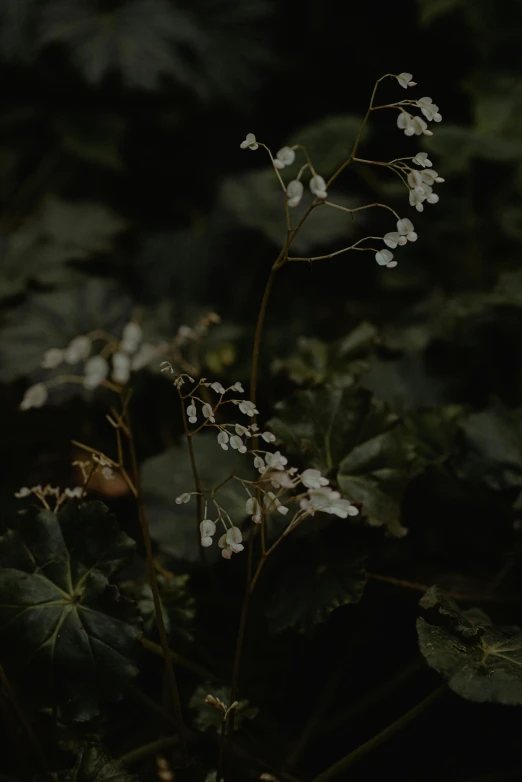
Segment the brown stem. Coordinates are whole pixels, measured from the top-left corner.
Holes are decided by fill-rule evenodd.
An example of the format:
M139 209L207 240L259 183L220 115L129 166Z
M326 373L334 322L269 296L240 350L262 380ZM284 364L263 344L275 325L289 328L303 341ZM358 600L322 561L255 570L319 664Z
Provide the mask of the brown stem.
M277 270L274 264L271 270L269 277L266 284L258 316L255 332L252 356L250 387L250 399L255 405L257 393L257 384L259 357L262 333L267 307L271 291Z
M170 658L180 666L203 678L217 681L218 679L214 673L203 666L176 653L169 648L168 651ZM152 653L165 659L165 651L163 647L147 638L143 637L139 640L143 648Z
M158 752L176 745L178 742L178 736L167 736L156 740L130 751L120 756L119 760L125 765L128 766L135 764L142 759Z
M169 683L172 702L179 733L179 741L183 762L188 764L188 755L184 724L178 687L164 622L162 606L158 586L152 548L152 544L141 484L135 445L128 410L126 416L126 422L128 429L128 440L134 481L137 491L137 499L138 510L146 556L148 578L153 597L156 623L164 656L166 672Z
M193 438L189 432L187 417L184 403L182 397L180 399L183 423L189 452L189 456L193 475L195 488L197 493L196 498L196 542L199 552L201 564L206 565L206 559L204 549L200 544L200 531L199 526L202 519L202 488L196 462L193 444Z

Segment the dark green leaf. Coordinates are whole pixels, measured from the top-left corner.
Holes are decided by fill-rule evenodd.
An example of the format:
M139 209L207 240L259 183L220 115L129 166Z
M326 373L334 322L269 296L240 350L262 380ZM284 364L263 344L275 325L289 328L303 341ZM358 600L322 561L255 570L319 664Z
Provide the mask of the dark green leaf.
M73 768L58 772L57 776L58 782L138 782L138 777L127 770L121 762L113 759L102 745L91 743L87 743L80 748L77 755L76 762Z
M199 533L196 514L196 496L187 503L175 504L176 498L185 492L194 491L194 480L187 447L184 443L142 463L142 482L152 535L165 551L177 558L188 561L198 561L200 554ZM196 462L202 486L208 490L224 481L232 472L237 462L237 455L233 450L223 451L213 435L198 434L193 440ZM246 517L245 504L247 496L238 482L230 479L216 494L216 499L236 524ZM221 553L215 544L205 550L206 557L215 558ZM241 476L252 479L252 475L244 465L245 457L241 457ZM209 518L216 520L216 510L209 504L208 512Z
M79 721L87 720L98 714L100 699L117 699L137 672L134 662L141 623L137 606L122 596L109 579L132 555L135 543L119 529L114 518L101 502L71 502L57 513L32 508L20 517L15 527L0 538L0 619L1 639L5 655L16 669L19 681L31 692L39 692L49 705L55 698L61 703L66 714Z
M268 423L278 439L284 442L290 453L302 456L308 466L316 467L326 474L338 468L337 478L339 486L351 501L362 504L362 512L373 525L386 525L392 534L399 536L407 532L400 524L400 499L408 479L408 452L397 429L397 419L383 403L373 398L372 393L363 389L349 390L326 387L298 392L288 399L275 405L278 416Z
M417 630L421 651L429 665L440 673L447 681L451 689L468 700L479 702L497 702L509 705L522 705L522 631L517 627L495 627L486 615L478 609L462 611L436 587L431 587L419 603L427 611L426 618L417 619Z
M357 603L361 599L366 579L362 559L354 559L353 555L342 549L323 546L314 538L311 544L307 541L300 542L296 549L294 560L273 576L273 585L267 600L267 607L265 611L271 630L278 632L291 628L307 635L311 634L316 626L327 621L331 613L338 607L352 603Z
M431 465L442 465L457 451L459 432L459 420L462 415L462 410L458 405L438 408L416 410L404 417L403 422L405 433L415 452L415 469L422 470Z
M193 640L192 628L196 614L196 607L195 600L189 592L189 585L190 577L186 574L166 576L158 574L157 579L163 611L163 617L167 634L170 638L187 641ZM138 584L131 582L127 582L120 585L123 592L137 601L144 623L144 630L147 635L153 635L156 631L156 621L152 591L149 584Z

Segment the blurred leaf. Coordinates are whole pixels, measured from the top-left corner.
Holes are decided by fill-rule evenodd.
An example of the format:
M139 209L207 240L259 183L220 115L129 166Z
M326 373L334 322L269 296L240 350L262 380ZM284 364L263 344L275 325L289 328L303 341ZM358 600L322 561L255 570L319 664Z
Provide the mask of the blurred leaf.
M363 322L341 339L329 344L315 338L299 337L297 341L297 350L285 359L277 359L273 362L272 371L276 373L282 371L286 372L292 381L298 384L320 385L326 383L336 387L348 387L353 385L356 377L369 369L368 355L378 338L378 331L371 323Z
M278 416L267 424L291 454L302 458L306 466L318 468L324 475L338 469L337 480L340 488L351 501L362 504L362 511L371 525L386 525L393 535L402 536L406 531L400 524L400 499L409 477L408 464L409 454L397 429L397 419L382 402L373 398L372 394L364 389L346 390L327 386L317 389L300 391L275 406Z
M419 10L419 21L420 25L427 26L440 17L448 14L462 7L463 3L463 0L418 0Z
M423 140L423 146L430 155L440 156L441 164L444 169L444 177L451 174L460 174L468 171L472 159L476 151L476 129L471 126L463 126L450 123L445 123L436 129L433 136ZM434 167L438 170L439 163L434 160Z
M72 113L70 110L57 118L54 124L55 132L60 136L62 148L67 152L87 162L116 171L122 171L124 166L121 154L121 144L123 135L126 129L126 124L123 118L113 113Z
M0 268L0 298L7 298L23 291L30 280L46 284L67 284L82 277L79 270L66 265L67 261L84 260L94 255L109 252L114 236L124 230L126 224L106 207L95 202L69 203L49 195L40 211L14 232L4 238Z
M80 747L77 753L75 767L56 773L57 782L109 782L138 782L138 777L128 771L120 761L112 759L103 745L88 743Z
M19 681L33 694L38 692L50 706L56 697L67 714L77 721L89 720L99 713L99 700L118 700L128 683L138 672L134 662L142 624L136 605L123 597L108 579L132 557L135 543L119 529L115 519L101 502L70 502L57 513L30 508L0 540L0 623L4 656L17 671Z
M429 466L444 464L457 450L459 442L459 423L463 413L462 408L454 406L415 410L403 418L403 423L406 437L413 447L415 454L414 465L416 470L422 470Z
M21 376L29 377L35 380L51 377L51 372L39 368L45 350L53 347L64 348L72 338L99 329L118 335L131 314L131 302L119 283L110 280L91 278L81 286L71 289L31 295L26 302L7 313L1 333L0 350L0 379L6 381ZM81 385L70 384L56 387L52 392L52 396L81 394ZM53 374L62 374L60 368Z
M461 425L465 438L467 447L465 459L460 466L459 471L464 477L481 482L485 482L496 491L516 488L522 490L522 410L510 410L499 401L494 401L490 408L479 413L471 414L464 419Z
M286 237L286 229L284 199L281 187L272 168L268 168L229 177L223 181L219 197L220 205L225 214L224 219L231 220L236 224L264 233L266 237L281 249ZM353 223L349 215L340 210L323 207L314 210L304 224L292 244L293 253L306 252L309 248L326 243L330 245L332 241L347 239L354 233ZM303 207L290 210L292 223L295 227L301 213L314 198L309 192L303 199ZM355 199L343 196L336 196L335 202L341 206L350 207L356 206ZM292 175L287 176L288 182Z
M76 64L88 82L98 85L110 72L119 71L125 87L155 90L160 89L162 77L170 77L203 99L216 95L233 98L235 91L251 87L257 80L256 69L273 61L273 55L269 47L252 34L252 29L270 13L269 3L249 0L239 8L231 2L216 3L211 0L199 0L173 5L165 0L132 0L105 12L93 10L84 0L50 0L41 12L38 44L40 48L55 43L67 44Z
M35 9L39 0L2 0L0 7L0 52L6 60L28 63L34 58L34 49L31 44L30 23Z
M193 641L192 629L196 613L196 603L189 590L190 575L184 574L172 574L168 577L158 573L157 579L163 611L163 618L168 638L187 641ZM156 634L156 623L153 596L150 585L146 583L124 582L120 586L123 592L133 598L138 604L144 624L144 631L149 636Z
M355 115L346 114L328 116L299 129L288 143L292 145L299 144L305 147L317 172L327 179L336 171L343 162L349 158L354 143L361 127L363 118ZM369 138L370 131L365 129L365 141ZM301 154L298 150L297 155Z
M188 503L176 504L175 499L183 493L194 491L194 481L187 447L184 443L142 462L142 483L152 537L161 545L164 551L176 558L191 562L197 561L200 555L199 532L197 528L195 495ZM193 440L196 462L201 482L206 489L219 484L231 474L238 460L235 451L223 451L213 435L198 434ZM216 499L236 524L246 517L245 506L246 494L238 482L231 479L216 493ZM215 559L221 554L217 544L217 536L223 534L219 531L216 535L216 543L204 551L207 557ZM252 478L253 471L242 464L239 474L247 479ZM216 520L217 513L211 504L208 509L208 518Z
M311 543L307 541L297 546L293 561L272 576L272 587L266 602L267 606L265 610L271 631L280 632L289 628L310 636L317 625L326 622L333 611L340 606L360 602L366 581L362 559L356 559L338 547L327 547L320 545L315 535Z
M224 685L220 685L209 681L197 686L189 702L189 707L195 714L193 721L198 730L205 731L213 727L220 733L223 720L223 712L205 702L206 695L211 695L218 699L228 707L230 702L230 688ZM248 700L244 699L239 701L235 711L234 730L239 730L244 721L254 719L257 715L259 710L255 707L250 706Z
M478 609L463 611L437 587L431 587L420 601L420 606L426 610L428 618L416 620L420 649L428 664L443 676L452 690L462 697L475 702L494 702L510 705L522 705L522 633L518 627L495 627L484 613Z

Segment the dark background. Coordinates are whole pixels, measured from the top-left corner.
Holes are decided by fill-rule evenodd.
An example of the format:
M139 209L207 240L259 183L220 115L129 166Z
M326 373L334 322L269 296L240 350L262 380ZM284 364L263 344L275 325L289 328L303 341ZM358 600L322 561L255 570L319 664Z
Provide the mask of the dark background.
M383 338L364 383L398 413L420 406L457 404L479 412L495 398L515 411L522 403L522 281L520 258L522 239L522 4L513 0L430 0L382 4L276 0L145 0L135 3L97 0L0 0L1 109L0 114L0 422L6 463L1 476L4 514L16 512L15 490L41 482L72 486L72 437L111 448L101 401L89 399L76 386L54 393L47 408L22 414L17 409L25 387L45 377L38 361L46 348L63 346L89 324L117 329L138 312L151 338L168 339L178 327L214 309L224 320L210 341L207 371L225 380L246 380L253 328L267 273L284 237L283 208L271 208L266 154L238 148L249 131L273 149L311 137L319 171L331 150L350 151L356 120L364 115L375 79L387 72L412 71L416 96L431 95L444 116L431 139L406 139L387 111L374 116L360 153L378 161L425 148L446 182L438 188L440 203L412 213L394 182L370 168L339 178L334 193L358 203L384 199L413 220L420 240L404 249L398 269L387 272L362 252L315 264L286 267L277 279L263 343L259 402L266 420L275 402L293 389L287 377L269 373L273 359L288 356L300 335L335 340L366 319L377 325ZM305 780L378 731L440 684L437 676L426 668L416 671L417 650L414 624L419 593L371 581L360 606L339 609L318 639L306 643L298 636L270 639L249 651L262 660L274 647L284 661L279 683L263 665L249 683L254 696L272 685L285 699L270 694L267 723L260 722L257 739L277 761L280 756L274 714L283 722L281 743L294 739L310 701L315 701L334 665L344 670L338 695L349 705L375 691L376 695L310 748L299 770ZM488 582L516 548L513 530L515 490L500 498L484 487L475 491L453 479L427 475L409 487L402 511L411 536L376 554L376 563L397 577L430 584L444 575L449 586ZM355 768L347 780L394 774L405 780L496 780L521 778L520 708L470 703L448 692L429 712ZM156 373L137 379L134 415L141 459L157 455L182 431L172 406L172 391ZM319 255L337 248L352 229L340 221L327 232L312 228L304 247ZM494 618L511 625L521 621L519 602L499 606ZM137 528L128 498L105 498L125 516L128 532ZM403 99L403 90L392 79L382 84L382 98ZM519 594L515 567L506 590L509 597ZM237 608L233 600L226 613L233 633ZM207 608L207 634L212 630L212 608ZM116 733L114 749L126 742Z

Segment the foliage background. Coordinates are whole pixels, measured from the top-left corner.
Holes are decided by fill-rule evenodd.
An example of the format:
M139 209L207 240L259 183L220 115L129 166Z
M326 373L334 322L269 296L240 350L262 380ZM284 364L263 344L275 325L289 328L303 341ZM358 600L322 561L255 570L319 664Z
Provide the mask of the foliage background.
M238 150L245 133L253 131L273 149L298 140L309 145L317 168L326 175L346 154L376 78L388 71L412 70L420 91L440 103L444 121L423 145L446 180L439 203L414 218L420 240L407 248L397 269L387 274L363 254L283 269L272 297L263 345L260 404L266 420L301 385L307 387L359 376L358 382L399 417L402 441L416 449L413 475L398 498L406 538L386 538L382 529L337 527L324 537L327 546L340 539L352 562L364 553L368 572L484 597L481 606L500 624L520 624L519 521L521 488L522 326L522 102L521 77L522 9L517 0L424 0L379 6L359 4L347 11L334 1L216 0L0 0L0 57L4 88L0 126L0 412L5 463L1 475L3 525L17 512L16 489L39 483L73 485L71 438L113 447L102 400L93 402L75 389L54 394L47 408L22 414L16 410L25 386L39 379L41 353L94 326L119 329L133 311L141 317L149 333L163 339L212 308L224 318L208 344L207 371L223 381L246 380L253 327L266 276L284 234L283 212L264 154ZM259 617L247 649L244 688L261 715L240 736L248 750L278 766L303 729L303 719L335 673L336 697L326 710L334 724L312 739L295 772L306 780L386 725L438 684L437 674L420 665L415 625L421 592L369 578L360 603L340 607L309 638L289 629L274 635ZM351 779L399 768L403 779L503 779L521 764L517 707L471 703L451 691L409 728L353 769ZM216 567L221 591L211 594L207 579L188 558L176 558L158 532L157 543L176 575L189 575L198 618L192 633L182 636L188 654L229 676L240 595L241 563ZM170 386L153 373L138 380L133 412L141 460L154 459L178 444L181 428ZM89 730L117 755L158 735L158 724L142 725L141 710L125 701ZM394 183L370 169L348 174L336 189L349 204L384 198L405 204ZM408 153L412 145L386 116L377 118L364 142L365 155L377 160ZM355 229L342 218L328 221L319 209L302 239L301 250L327 251ZM102 497L140 547L134 504L124 495ZM312 568L306 535L276 563L286 574L292 566ZM336 355L337 342L366 322L369 336L354 353ZM32 767L21 768L15 740L5 771L28 780ZM140 675L151 692L158 688L158 670L147 660ZM181 684L187 701L198 682L188 674ZM266 589L262 597L276 610L282 598ZM333 562L334 584L343 583L343 566ZM345 603L346 593L326 596L324 603ZM485 594L498 576L497 602ZM312 578L304 572L288 578L291 585ZM145 763L142 778L152 778L155 770ZM275 610L275 626L290 623Z

